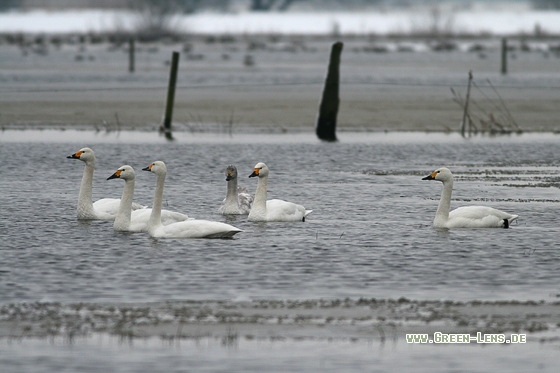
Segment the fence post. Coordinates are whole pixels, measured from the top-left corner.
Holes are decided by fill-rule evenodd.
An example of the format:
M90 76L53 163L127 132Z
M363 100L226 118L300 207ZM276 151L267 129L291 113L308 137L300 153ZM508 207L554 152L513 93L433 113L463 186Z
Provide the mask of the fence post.
M330 58L328 67L328 71L319 110L316 126L316 134L319 139L326 141L337 141L336 132L336 127L337 115L340 101L339 96L339 72L340 58L343 47L343 42L337 42L332 45Z
M135 42L133 38L130 38L129 41L129 72L133 73L135 70Z
M174 99L177 77L179 58L179 52L174 51L172 54L172 58L171 62L169 82L168 89L166 106L164 119L162 129L168 139L172 139L171 128L173 107L174 105Z
M467 91L464 109L463 119L462 123L461 132L462 137L465 137L465 128L468 127L468 132L469 138L471 134L470 123L470 117L468 114L468 108L470 97L470 91L472 79L472 71L473 70L469 71L469 77ZM468 125L467 126L467 121L469 121Z
M501 72L503 75L507 74L507 40L504 36L504 38L502 38L501 57Z

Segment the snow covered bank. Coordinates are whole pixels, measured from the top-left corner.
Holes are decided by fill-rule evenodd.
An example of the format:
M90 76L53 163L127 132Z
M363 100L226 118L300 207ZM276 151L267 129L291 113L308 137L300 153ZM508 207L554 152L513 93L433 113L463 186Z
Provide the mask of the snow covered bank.
M311 34L331 34L335 33L364 35L371 34L411 34L437 30L441 32L477 34L485 33L501 35L518 34L532 34L536 31L551 34L560 34L560 11L542 11L520 8L501 10L475 7L470 9L456 10L443 10L436 14L431 9L401 9L360 12L321 12L253 13L249 12L237 13L201 13L174 17L172 23L178 30L198 34L215 33L219 34L230 33L234 34L245 33ZM132 31L138 23L138 16L131 12L98 10L51 12L37 10L28 12L16 12L0 13L0 32L51 33L122 31Z

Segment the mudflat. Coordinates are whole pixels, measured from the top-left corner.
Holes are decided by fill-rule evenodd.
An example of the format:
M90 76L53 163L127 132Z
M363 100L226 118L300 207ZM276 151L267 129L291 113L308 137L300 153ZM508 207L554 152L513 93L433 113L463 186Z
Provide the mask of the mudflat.
M116 45L106 42L92 44L88 42L38 46L34 44L20 45L0 43L0 125L4 128L34 128L57 127L114 128L148 130L158 128L161 123L166 99L171 51L181 51L173 117L174 130L201 131L225 131L262 132L311 131L314 127L326 73L331 44L338 39L344 41L340 70L340 104L337 127L339 131L458 131L463 117L463 108L454 98L465 99L469 72L473 72L469 106L472 120L477 129L537 131L553 132L559 130L560 104L560 57L552 52L535 50L524 51L511 42L507 75L500 72L499 40L453 40L455 47L448 51L429 50L430 41L421 40L408 41L380 40L364 37L336 38L242 36L222 41L199 37L179 42L137 43L135 50L135 72L129 72L128 44Z

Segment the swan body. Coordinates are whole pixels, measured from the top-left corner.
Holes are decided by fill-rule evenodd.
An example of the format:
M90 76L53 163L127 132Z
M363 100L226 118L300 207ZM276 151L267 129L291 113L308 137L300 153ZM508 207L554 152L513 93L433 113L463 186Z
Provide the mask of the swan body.
M86 147L66 158L74 159L78 159L85 162L85 166L79 193L77 212L77 218L81 220L114 220L119 211L120 199L112 198L104 198L92 203L92 194L93 174L95 166L95 157L94 153L91 149ZM145 206L137 204L133 204L131 209L135 210L145 208Z
M157 161L142 170L149 171L155 174L157 178L157 182L153 205L148 224L148 232L151 237L158 238L229 238L242 231L241 230L226 223L194 219L177 222L167 225L162 224L161 210L162 204L164 183L167 171L164 162Z
M248 216L248 221L259 222L271 222L273 221L280 222L305 221L305 217L313 211L311 210L306 210L304 206L278 199L266 200L267 194L267 189L269 170L267 166L262 162L255 165L253 173L248 177L258 177L258 182L253 204Z
M421 180L437 180L443 182L443 190L434 221L433 226L437 228L508 228L512 222L518 218L518 215L510 214L497 209L485 206L468 206L460 207L450 212L450 204L453 185L453 176L450 170L446 168L439 168Z
M236 167L232 165L229 165L226 170L227 192L226 197L223 201L219 209L219 213L226 215L240 215L249 214L253 201L254 197L250 195L246 188L240 187L237 186L238 180L238 173Z
M115 231L142 232L147 232L148 228L148 224L152 209L150 208L140 209L132 211L132 207L135 182L135 171L130 165L124 165L117 170L114 174L107 178L107 180L118 178L123 179L125 183L122 196L120 201L119 210L113 225ZM175 222L189 220L187 215L167 210L161 210L161 216L162 224L167 225Z

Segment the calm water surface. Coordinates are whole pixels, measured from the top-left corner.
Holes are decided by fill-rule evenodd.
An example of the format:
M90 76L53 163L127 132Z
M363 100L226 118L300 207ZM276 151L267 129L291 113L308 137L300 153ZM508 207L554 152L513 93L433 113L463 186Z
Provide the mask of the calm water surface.
M528 135L464 140L455 135L399 134L340 134L340 143L320 143L311 134L237 136L178 134L175 142L167 142L154 135L141 133L93 134L88 132L58 131L29 132L7 131L0 133L0 188L3 203L0 212L0 303L47 301L70 302L160 302L170 300L352 298L356 297L469 300L556 300L559 295L560 251L557 212L560 206L560 135ZM77 222L75 210L84 163L65 157L88 145L97 156L93 189L94 199L121 196L123 181L105 179L123 164L130 164L137 172L135 201L151 206L155 184L155 175L139 171L157 159L166 162L168 171L164 196L165 206L197 218L225 221L245 230L232 240L155 240L144 234L115 233L110 222ZM228 164L236 164L240 175L239 184L254 192L257 180L247 178L258 161L270 166L269 196L299 203L314 211L305 223L249 223L245 216L226 218L216 213L227 188L223 171ZM492 229L440 231L431 227L442 185L420 179L440 166L448 166L456 176L452 207L480 203L520 215L519 221L508 230ZM168 371L174 371L172 361L194 353L199 364L210 358L215 371L226 371L225 356L240 364L236 370L255 371L262 357L294 353L298 347L266 346L251 341L233 350L215 347L212 353L197 351L201 347L151 349L153 357L167 362ZM310 341L307 352L335 350L347 357L335 361L360 370L391 370L383 356L396 353L390 348L356 361L367 345L336 347ZM68 348L25 340L32 345L38 367L45 348L52 364L89 346ZM493 348L462 348L469 357L483 352L490 362L512 350ZM452 370L455 347L441 348L427 354L436 361L440 353L446 356ZM283 359L279 371L302 371L297 357ZM310 370L337 371L341 367L304 359ZM141 346L115 359L115 367L144 352ZM92 349L94 358L104 355L111 343L105 342ZM533 368L542 360L534 350L525 349ZM427 353L401 345L401 353L410 356ZM2 344L15 357L27 350ZM254 362L244 349L257 352ZM16 360L7 361L18 372Z

